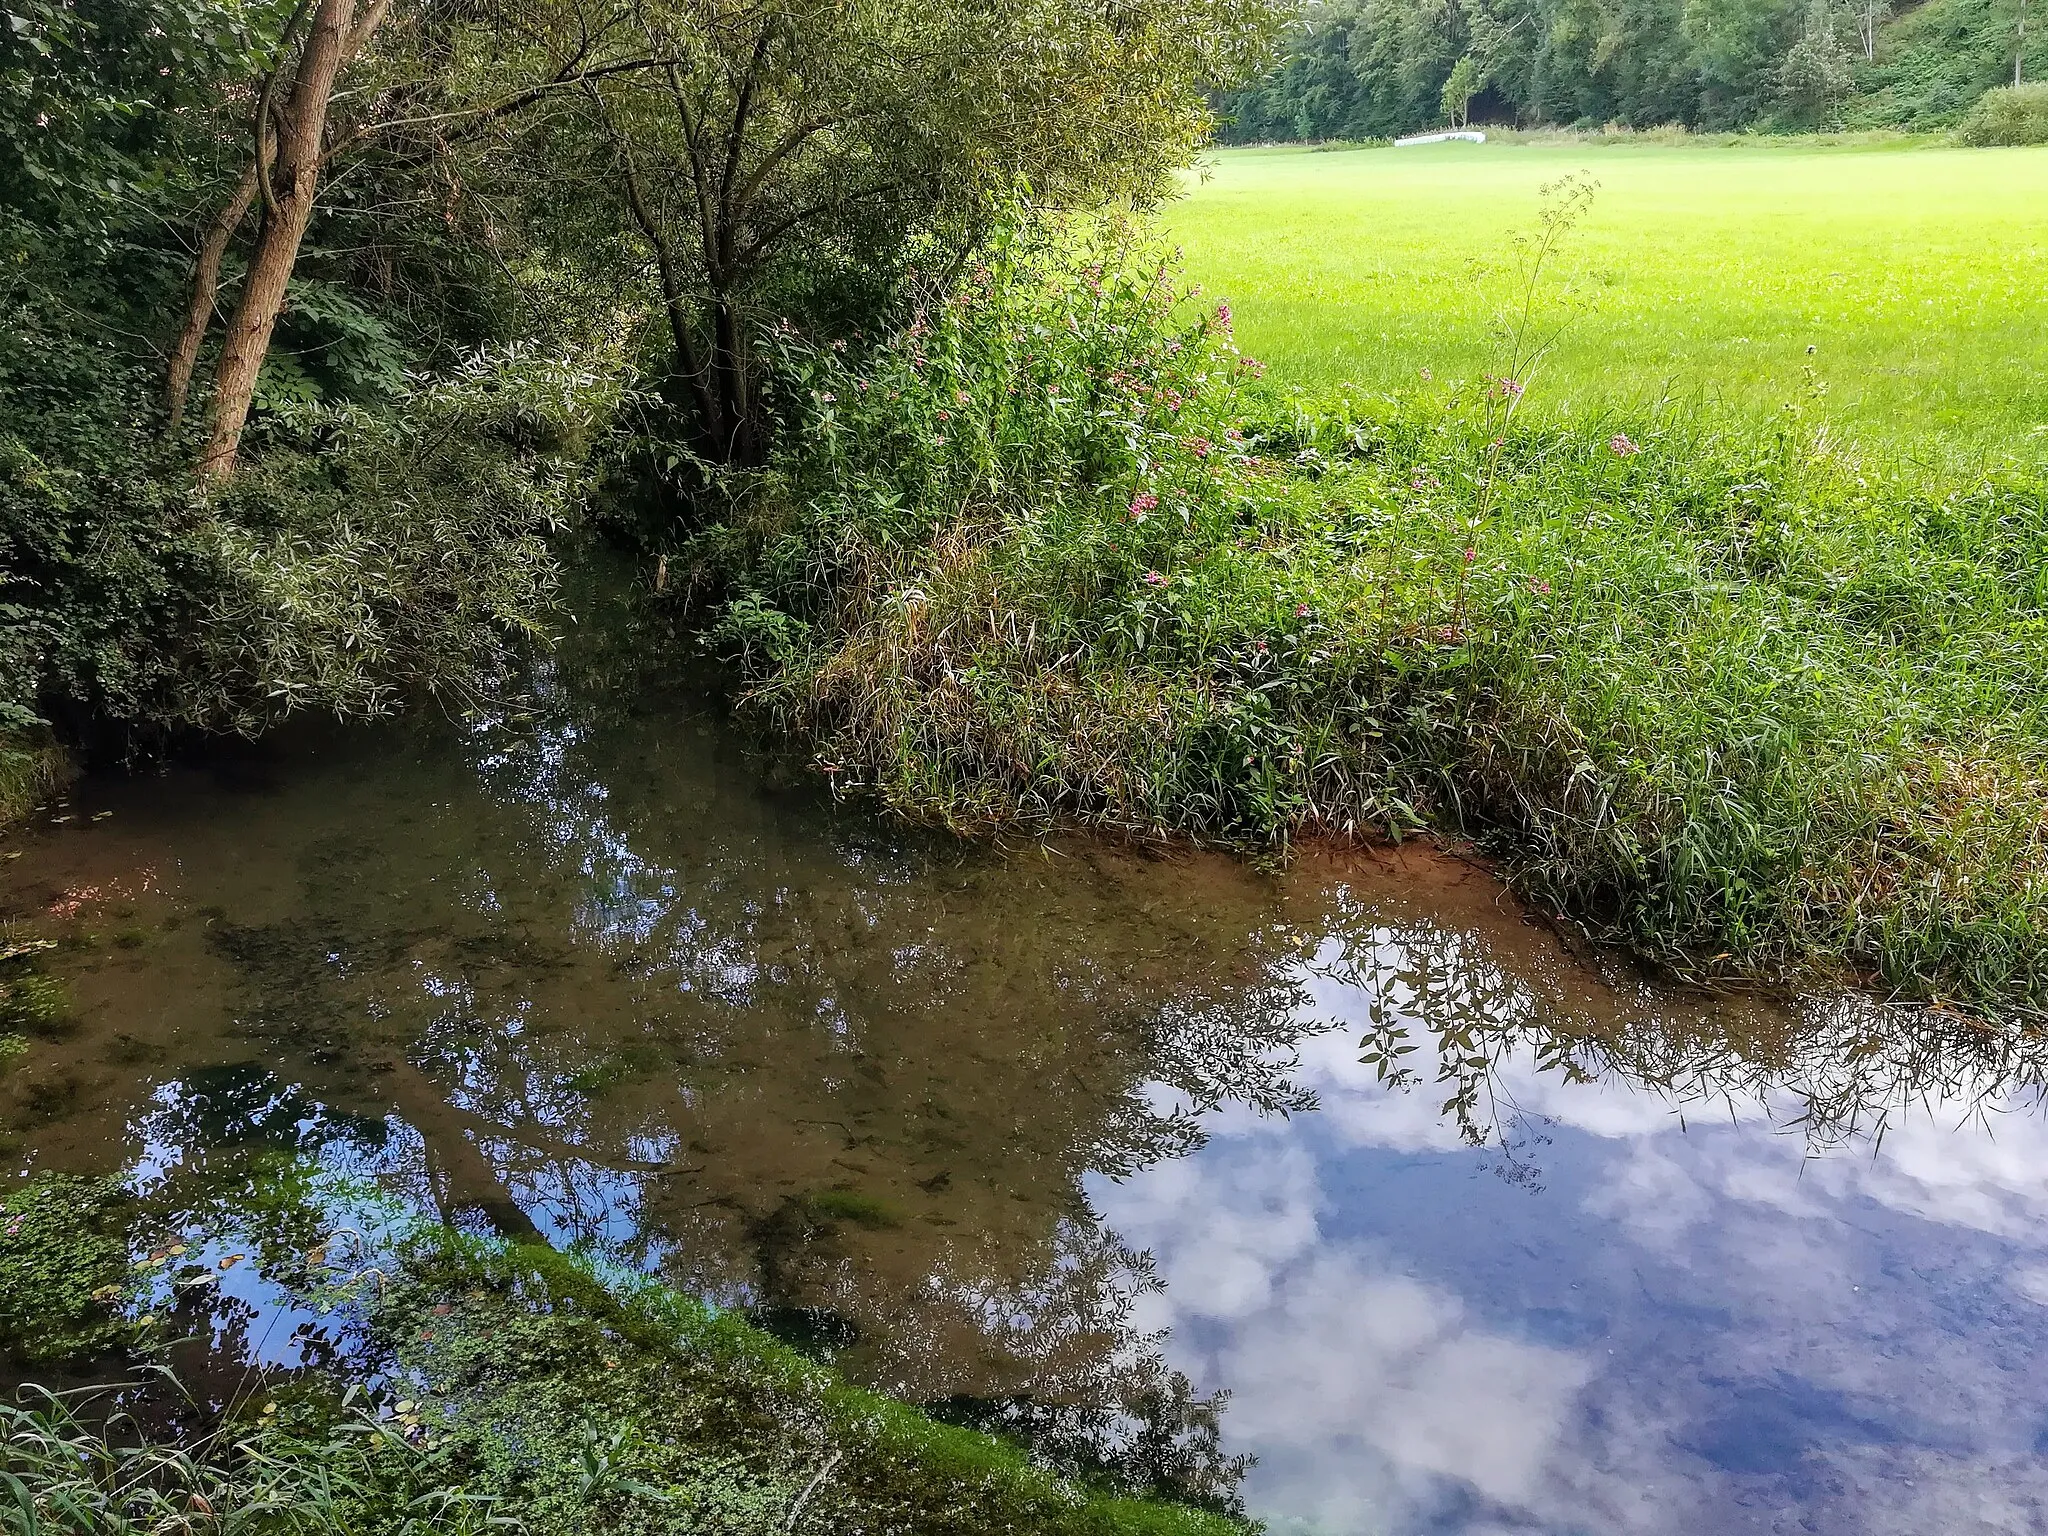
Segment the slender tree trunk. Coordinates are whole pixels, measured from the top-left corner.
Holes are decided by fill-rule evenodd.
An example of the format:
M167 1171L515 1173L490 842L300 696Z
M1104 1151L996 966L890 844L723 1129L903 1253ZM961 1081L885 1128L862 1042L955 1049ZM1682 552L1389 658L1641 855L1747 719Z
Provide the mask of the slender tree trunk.
M198 467L204 477L220 481L232 474L255 387L314 206L331 97L338 74L381 18L388 0L376 0L357 25L354 0L319 0L289 96L277 113L275 161L267 165L259 152L255 180L264 201L263 221L216 372L209 437Z
M751 465L758 463L762 438L753 411L745 337L736 306L727 294L720 293L714 297L714 367L721 408L726 420L723 460L732 464Z
M241 178L229 200L205 231L195 260L190 301L184 325L172 349L167 365L166 400L168 411L167 435L175 436L181 426L189 396L191 380L216 307L221 265L234 235L256 200L257 171L253 162Z

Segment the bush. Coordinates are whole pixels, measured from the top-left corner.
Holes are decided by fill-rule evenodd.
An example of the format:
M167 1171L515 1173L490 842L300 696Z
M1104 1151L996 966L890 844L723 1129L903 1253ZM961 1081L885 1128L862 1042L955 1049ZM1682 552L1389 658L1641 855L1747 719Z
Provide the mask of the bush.
M1960 141L1971 146L2020 146L2048 144L2048 82L2034 82L1991 90L1975 103L1956 130Z
M1254 398L1223 313L1195 314L1158 265L1022 246L864 354L782 338L785 403L797 420L769 474L687 552L712 603L710 632L752 679L744 707L815 742L820 769L906 813L968 829L1069 819L1239 843L1433 826L1490 838L1520 886L1648 953L1750 968L1815 957L1878 971L1894 985L2022 1009L2048 1008L2048 718L2048 484L2024 477L1935 488L1834 459L1794 412L1773 429L1712 428L1681 416L1543 428L1504 413L1505 382L1405 400Z
M0 402L22 406L0 425L0 657L0 728L30 729L47 720L80 737L103 727L253 731L300 708L357 716L384 713L412 691L461 691L503 663L507 640L534 629L551 607L558 568L550 541L587 490L589 440L610 414L620 376L525 350L481 352L443 379L418 379L386 409L309 403L272 412L237 479L211 497L155 442L150 421L129 403L148 394L145 380L118 376L82 386L52 367L0 379Z

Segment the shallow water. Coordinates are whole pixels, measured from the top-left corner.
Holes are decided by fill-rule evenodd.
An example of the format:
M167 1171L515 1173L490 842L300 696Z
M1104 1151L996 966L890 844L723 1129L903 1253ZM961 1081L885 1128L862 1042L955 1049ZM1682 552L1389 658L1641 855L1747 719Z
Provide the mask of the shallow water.
M1824 995L1788 1003L1663 994L1615 966L1592 970L1473 867L1420 853L1304 857L1282 876L1212 857L1150 855L1081 842L975 849L891 826L778 781L687 695L646 684L618 645L587 636L479 720L317 733L147 778L90 780L0 867L0 916L49 939L79 1020L0 1077L11 1165L161 1177L254 1144L301 1149L454 1220L591 1246L753 1314L867 1382L977 1421L1036 1425L1051 1407L1109 1402L1158 1355L1205 1393L1225 1389L1224 1450L1257 1454L1243 1493L1276 1530L1351 1532L1943 1532L2048 1530L2048 1151L2038 1046L1953 1020Z

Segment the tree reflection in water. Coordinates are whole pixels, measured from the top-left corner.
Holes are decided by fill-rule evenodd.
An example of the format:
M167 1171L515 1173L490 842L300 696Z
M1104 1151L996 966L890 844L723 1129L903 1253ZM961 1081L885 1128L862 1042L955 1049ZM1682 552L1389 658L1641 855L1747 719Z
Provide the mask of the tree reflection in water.
M260 794L192 774L159 786L102 786L113 822L0 874L8 913L53 924L54 892L107 891L157 927L148 946L72 968L85 1026L63 1046L76 1091L28 1143L46 1164L204 1166L207 1146L290 1137L363 1169L442 1218L596 1248L758 1318L865 1380L970 1421L1026 1433L1064 1461L1223 1502L1238 1469L1219 1447L1216 1410L1165 1369L1133 1310L1158 1278L1089 1205L1088 1177L1125 1178L1195 1151L1217 1105L1287 1116L1316 1108L1295 1080L1305 1041L1341 1028L1386 1086L1441 1097L1441 1115L1517 1180L1540 1180L1542 1119L1517 1107L1513 1081L1624 1085L1695 1117L1758 1101L1818 1149L1876 1136L1911 1103L2000 1105L2042 1081L2043 1035L1831 995L1798 1001L1674 996L1619 971L1598 976L1464 865L1417 855L1306 855L1285 878L1204 855L1157 856L1077 841L999 851L924 839L785 791L683 701L617 678L635 667L595 640L536 671L530 697L460 731L424 731L279 762ZM165 1047L135 1049L139 1019Z

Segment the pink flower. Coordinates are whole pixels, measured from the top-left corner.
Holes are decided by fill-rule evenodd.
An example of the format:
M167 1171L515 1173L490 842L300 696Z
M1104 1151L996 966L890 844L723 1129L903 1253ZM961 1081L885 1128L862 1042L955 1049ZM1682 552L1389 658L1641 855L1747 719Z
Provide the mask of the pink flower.
M1258 654L1266 654L1268 651L1268 645L1266 641L1260 640L1256 645L1255 649Z
M819 396L820 400L827 403L835 402L836 396L832 391L822 391Z
M1241 359L1239 366L1254 378L1262 377L1265 371L1265 365L1258 359L1248 356Z
M1468 546L1464 551L1464 561L1469 564L1476 560L1476 549Z
M1132 499L1128 510L1133 521L1142 520L1145 514L1157 508L1158 504L1158 497L1150 492L1137 494Z
M1145 585L1152 587L1162 587L1167 584L1168 578L1156 571L1147 571L1142 578Z
M941 408L935 413L938 420L943 422L950 420L950 412Z
M956 403L962 406L967 406L970 402L971 398L968 392L963 389L956 391Z
M1242 431L1234 426L1225 430L1225 437L1233 443L1241 443L1245 439Z
M1542 595L1546 595L1551 593L1553 589L1551 584L1531 577L1529 584L1531 593Z
M1610 441L1609 447L1616 456L1624 457L1633 456L1640 452L1639 446L1625 433L1618 433Z
M1304 603L1297 606L1295 612L1296 618L1304 618L1310 616L1312 612L1310 605Z
M1218 324L1227 330L1232 325L1232 312L1230 306L1226 303L1220 303L1215 310Z
M1196 437L1186 440L1186 447L1198 458L1206 459L1212 449L1212 445L1209 440L1203 437Z

